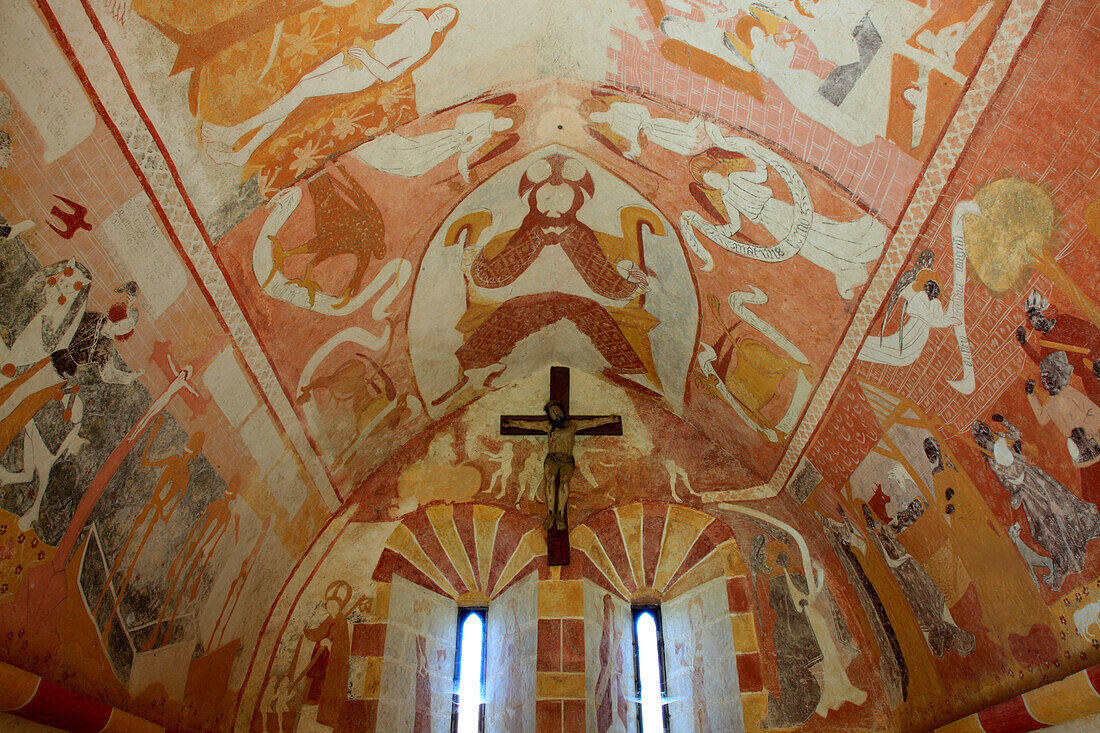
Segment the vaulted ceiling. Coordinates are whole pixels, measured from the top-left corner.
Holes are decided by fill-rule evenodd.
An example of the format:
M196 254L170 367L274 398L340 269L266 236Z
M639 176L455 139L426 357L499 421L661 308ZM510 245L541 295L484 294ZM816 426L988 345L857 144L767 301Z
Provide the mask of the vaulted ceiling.
M1092 638L1066 617L1088 604L1100 534L1091 470L1099 423L1096 240L1100 237L1100 9L1090 0L461 0L437 6L358 0L0 0L11 49L0 63L0 660L159 723L181 714L197 728L249 730L279 706L278 680L297 666L307 631L335 592L355 624L350 684L371 691L390 644L365 641L396 618L383 601L407 580L461 603L493 603L535 568L539 619L589 616L542 605L552 586L592 581L623 601L669 600L726 576L739 670L743 725L755 727L921 730L944 724L1096 662ZM540 486L546 441L500 435L500 415L539 415L553 365L570 368L570 411L621 415L624 435L579 438L569 507L574 564L554 572L545 567ZM361 694L323 727L384 721L388 694ZM819 647L819 661L777 629L794 614ZM539 716L555 701L565 731L569 696L539 681ZM817 619L791 599L823 594ZM1045 391L1038 361L1065 381Z

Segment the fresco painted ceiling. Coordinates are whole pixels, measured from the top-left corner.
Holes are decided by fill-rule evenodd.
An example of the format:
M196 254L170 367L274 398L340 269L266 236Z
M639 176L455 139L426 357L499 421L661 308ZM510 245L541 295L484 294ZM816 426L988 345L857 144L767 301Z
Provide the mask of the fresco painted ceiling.
M1098 177L1100 10L1089 0L654 0L423 4L368 0L34 0L0 0L17 52L0 61L1 400L0 660L143 718L197 730L415 729L449 722L455 604L509 608L500 666L537 656L528 690L501 680L490 707L527 730L609 729L594 681L607 680L609 635L635 602L663 603L680 643L687 717L711 699L716 729L927 730L1100 662L1084 611L1100 585L1099 523L1090 471L1100 452L1095 254L1100 228ZM546 568L543 438L501 436L500 415L540 415L553 365L569 368L572 413L622 416L622 435L579 439L569 513L574 562L565 570ZM725 705L714 675L738 684L740 703Z
M980 111L992 90L969 82L990 48L1009 55L1024 25L996 35L1010 8L1006 1L927 8L903 0L872 4L822 3L815 13L795 5L609 3L593 26L584 5L515 3L504 19L482 2L416 9L359 2L280 7L213 5L201 14L173 3L121 4L83 14L114 56L117 103L137 115L151 140L142 155L162 156L198 240L193 261L204 260L210 292L230 290L221 311L244 320L237 329L259 351L252 365L280 393L267 397L301 429L340 497L360 482L396 448L453 409L555 362L603 373L612 384L686 421L729 455L725 489L777 493L813 426L830 389L818 389L829 368L846 369L863 330L853 322L878 306L895 271L888 259L912 243L890 238L915 190L935 194L935 180L921 174L940 148L937 170L957 156L959 135L939 146L957 109ZM340 365L370 373L386 400L334 390L316 379L352 377ZM520 245L526 259L481 272L469 259L475 251ZM358 50L382 40L380 68ZM603 245L594 262L584 244L594 236Z

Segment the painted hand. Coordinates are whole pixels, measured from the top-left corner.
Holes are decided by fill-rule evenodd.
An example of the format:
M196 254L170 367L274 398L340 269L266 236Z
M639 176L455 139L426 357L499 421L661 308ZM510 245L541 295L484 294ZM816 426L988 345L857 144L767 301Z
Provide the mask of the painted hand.
M370 57L366 49L362 47L357 47L353 46L345 51L344 64L356 71L363 69L368 67Z
M637 285L639 291L643 293L648 292L650 288L649 281L649 275L641 266L634 262L629 260L622 260L617 263L617 269L619 273L624 279Z

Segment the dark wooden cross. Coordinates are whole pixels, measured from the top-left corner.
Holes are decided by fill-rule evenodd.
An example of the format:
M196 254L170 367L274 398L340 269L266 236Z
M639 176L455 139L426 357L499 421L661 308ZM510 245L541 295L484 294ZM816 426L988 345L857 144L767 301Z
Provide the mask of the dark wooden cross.
M623 435L621 417L616 415L571 415L569 411L570 401L569 368L555 366L550 369L550 402L559 405L567 422L572 421L605 420L603 424L576 429L575 435ZM534 435L549 436L550 423L545 413L541 415L501 415L500 428L501 435ZM547 531L548 564L552 566L568 565L570 560L570 551L568 539L568 527L561 529L551 525ZM519 426L510 423L514 421L524 421L529 425ZM562 516L566 517L566 508L562 506ZM532 426L531 423L540 423L543 427Z

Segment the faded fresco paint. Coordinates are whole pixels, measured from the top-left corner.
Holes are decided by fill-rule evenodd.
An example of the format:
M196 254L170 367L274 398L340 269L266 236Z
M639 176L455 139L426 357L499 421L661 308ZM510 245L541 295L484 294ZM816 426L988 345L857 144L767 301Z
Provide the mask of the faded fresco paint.
M489 730L630 731L637 727L630 606L661 604L672 730L928 730L1004 700L1008 706L958 724L1025 730L1027 722L1064 722L1041 687L1099 662L1100 293L1093 278L1100 227L1097 81L1100 11L1090 0L838 1L635 0L402 3L383 1L0 0L9 48L0 68L0 660L150 721L190 731L450 730L458 608L488 608L486 719ZM571 547L568 565L548 566L548 548ZM563 400L552 366L569 368L568 400Z

